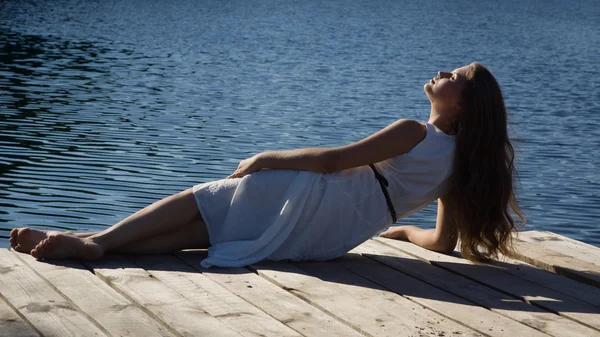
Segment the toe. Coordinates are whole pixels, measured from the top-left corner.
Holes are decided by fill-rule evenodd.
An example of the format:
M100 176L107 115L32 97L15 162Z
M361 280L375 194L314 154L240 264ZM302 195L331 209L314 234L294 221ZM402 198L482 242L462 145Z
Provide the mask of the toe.
M39 257L42 253L43 255L45 245L47 241L47 239L45 239L43 240L31 250L31 255L35 257Z
M44 240L41 242L33 248L30 252L30 253L34 258L38 259L42 257L44 253L44 242L47 240Z
M37 249L37 246L31 250L30 253L31 256L37 259L41 256L40 255Z
M16 237L18 233L18 228L13 228L10 233L11 238L12 237Z
M14 250L16 246L18 246L19 243L17 238L16 236L14 237L12 236L12 232L11 234L11 238L10 236L9 241L10 245Z

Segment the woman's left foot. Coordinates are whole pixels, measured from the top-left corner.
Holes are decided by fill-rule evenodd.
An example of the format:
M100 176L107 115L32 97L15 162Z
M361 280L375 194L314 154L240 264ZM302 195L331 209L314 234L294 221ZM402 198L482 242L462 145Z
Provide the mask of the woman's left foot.
M23 228L15 228L10 232L10 236L9 241L11 246L14 250L19 252L24 253L30 254L31 250L40 243L40 242L48 237L48 235L55 233L60 233L57 231L52 231L42 230L31 228L25 227Z
M95 260L101 258L104 254L103 248L88 238L81 238L61 233L52 233L31 250L31 255L37 259L44 259L48 260L73 258L87 260Z

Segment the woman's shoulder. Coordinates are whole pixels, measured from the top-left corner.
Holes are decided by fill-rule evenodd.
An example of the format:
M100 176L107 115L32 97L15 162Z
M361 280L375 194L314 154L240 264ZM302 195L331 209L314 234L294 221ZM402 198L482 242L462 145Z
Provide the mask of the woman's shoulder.
M401 119L363 139L348 145L327 149L325 157L329 163L327 166L332 168L333 171L339 171L350 168L367 165L378 162L409 152L423 140L427 133L425 127L420 123L414 120L408 119Z
M418 121L413 119L404 118L397 121L396 123L402 125L397 128L401 128L402 140L404 143L409 144L409 148L403 153L407 153L418 147L426 138L428 133L428 129L427 122L422 121Z
M427 126L427 122L425 121L418 121L414 119L406 118L402 118L398 120L394 123L401 124L405 127L426 130Z
M427 122L423 121L419 121L412 119L404 118L397 121L396 124L401 124L404 132L411 135L409 138L412 138L417 144L425 138L427 134L428 127Z

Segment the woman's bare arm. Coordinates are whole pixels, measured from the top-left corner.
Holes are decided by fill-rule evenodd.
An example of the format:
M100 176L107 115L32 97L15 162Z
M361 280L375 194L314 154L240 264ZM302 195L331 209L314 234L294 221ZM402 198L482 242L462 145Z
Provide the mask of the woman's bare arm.
M408 119L401 119L365 138L349 145L331 148L307 148L284 151L271 151L263 152L240 162L238 169L227 178L238 178L250 173L266 168L275 169L285 169L304 170L327 173L375 163L410 151L417 144L425 138L426 134L425 126L416 121Z
M328 156L330 149L328 148L304 148L300 149L283 151L271 151L263 152L257 155L258 164L261 168L280 169L287 169L304 170L318 172L330 172L331 170L328 166Z
M438 211L435 229L424 229L413 226L401 226L391 227L386 231L380 234L380 236L395 239L409 241L422 247L431 250L443 253L449 253L453 251L457 242L457 237L449 219L449 213L447 209L444 205L444 200L447 196L438 199Z

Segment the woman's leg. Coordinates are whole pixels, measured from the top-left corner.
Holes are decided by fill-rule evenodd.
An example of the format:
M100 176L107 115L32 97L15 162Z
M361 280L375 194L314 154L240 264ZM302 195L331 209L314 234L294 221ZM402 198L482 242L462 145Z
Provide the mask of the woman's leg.
M170 253L185 249L206 249L210 246L208 234L205 223L201 220L197 220L181 227L173 232L163 234L138 241L134 241L106 252L107 253L144 254L149 254ZM88 238L101 232L68 232L48 231L26 228L14 229L20 238L19 245L13 245L14 250L24 253L29 253L38 244L50 235L61 234L65 234L81 238Z
M31 255L37 258L58 259L70 257L88 259L100 258L106 252L115 250L133 242L142 241L149 238L173 232L192 222L202 221L194 196L191 188L161 200L139 211L107 229L98 233L83 238L61 233L50 235L31 250Z
M100 245L106 251L108 251L134 241L138 241L177 230L179 228L194 221L201 220L201 216L191 188L158 201L151 205L139 211L113 226L97 234L93 235L87 238Z
M181 227L175 231L145 239L146 240L136 241L106 252L114 253L133 254L137 255L148 254L156 254L171 253L186 249L206 249L210 246L208 234L206 227L203 221L197 220Z

